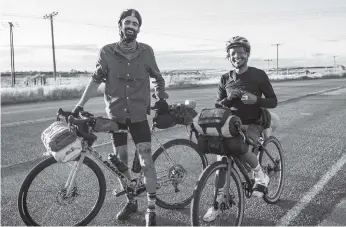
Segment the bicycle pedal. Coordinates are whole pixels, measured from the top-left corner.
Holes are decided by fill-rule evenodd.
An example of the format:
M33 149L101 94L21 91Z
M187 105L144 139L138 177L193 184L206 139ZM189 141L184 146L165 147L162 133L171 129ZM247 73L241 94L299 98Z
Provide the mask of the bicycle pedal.
M116 196L114 197L119 197L127 193L126 192L125 190L118 192L117 193L117 189L114 189L112 193L114 195Z

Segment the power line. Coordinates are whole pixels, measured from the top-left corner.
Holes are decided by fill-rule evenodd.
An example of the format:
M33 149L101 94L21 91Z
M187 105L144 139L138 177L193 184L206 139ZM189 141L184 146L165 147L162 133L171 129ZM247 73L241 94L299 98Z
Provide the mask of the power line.
M310 16L311 19L318 17L330 15L335 17L338 13L342 15L346 14L346 7L343 7L335 9L326 9L317 11L317 10L312 11L308 11L304 13L298 13L286 11L286 16L284 11L281 13L277 11L273 11L274 13L276 12L279 19L283 16L289 19L300 19L291 16ZM118 29L117 26L110 25L106 25L90 23L76 22L76 21L56 19L56 21L66 23L71 23L97 27L104 28L114 28ZM142 30L143 33L156 34L174 37L175 36L181 38L186 38L190 39L201 40L217 42L224 41L211 39L206 39L198 37L189 37L178 35L171 34L146 31ZM3 16L8 16L21 17L33 19L41 19L38 16L29 14L3 13ZM261 14L255 13L257 14L250 13L240 14L243 15L252 15L250 16L259 15L264 15L259 18L267 19L271 21L272 19L267 17L274 14L267 12L265 12ZM238 22L245 23L259 23L263 24L263 21L257 19L248 21L245 20L237 21L228 20L228 23L240 23ZM224 13L220 15L225 15Z
M265 59L263 60L268 62L268 72L269 72L270 67L270 63L269 62L273 61L271 60L273 59Z
M9 26L10 30L10 46L11 54L10 52L11 58L11 86L14 87L16 83L15 72L14 52L13 37L13 27L19 27L18 22L7 22ZM6 26L8 25L4 22L2 22L0 23L4 26Z
M278 68L279 58L279 54L278 49L279 45L283 45L278 43L276 44L272 44L272 46L276 46L277 50L277 67L276 72L278 76Z
M53 22L53 17L57 15L59 13L54 11L55 12L53 12L49 14L44 15L43 18L45 19L49 19L51 23L51 30L52 44L53 58L54 74L54 78L56 82L56 69L55 52L54 39Z
M334 60L334 72L336 72L336 59L335 61L336 57L339 57L337 56L333 56Z

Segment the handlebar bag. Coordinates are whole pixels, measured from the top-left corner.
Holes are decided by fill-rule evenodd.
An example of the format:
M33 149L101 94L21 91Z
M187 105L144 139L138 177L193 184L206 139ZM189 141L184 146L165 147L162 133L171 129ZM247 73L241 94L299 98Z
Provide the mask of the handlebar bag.
M73 159L77 157L81 153L82 147L81 140L77 136L75 132L70 130L69 126L64 122L60 121L56 121L43 131L41 135L41 139L46 149L57 161L61 162L65 162Z
M186 125L190 125L193 121L193 119L199 114L192 108L191 108L184 104L179 103L177 104L172 104L170 107L169 111L170 115L174 116L176 124Z
M175 119L176 118L168 113L164 114L156 114L156 115L153 119L154 125L155 127L160 129L164 129L172 127L176 125Z
M213 136L217 136L228 137L228 138L238 136L239 132L236 127L236 122L238 122L241 126L241 122L240 118L234 115L233 114L230 109L221 107L221 108L202 109L198 117L197 122L198 127L195 126L196 130L201 134Z

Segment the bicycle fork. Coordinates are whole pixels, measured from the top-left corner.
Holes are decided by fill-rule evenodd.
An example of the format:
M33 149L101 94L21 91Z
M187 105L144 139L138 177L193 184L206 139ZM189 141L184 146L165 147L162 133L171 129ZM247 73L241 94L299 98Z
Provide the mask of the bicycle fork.
M73 190L75 186L75 182L77 174L84 160L86 154L83 152L82 152L79 158L79 160L74 163L72 170L69 175L66 183L64 188L66 189L66 196L70 196L71 195Z
M231 170L233 167L233 161L232 159L228 157L224 157L222 160L226 163L227 163L227 171L226 169L224 174L220 169L216 177L215 185L214 200L214 208L217 209L221 209L223 218L227 218L229 214L229 209L234 205L233 198L233 196L231 199L230 190L230 185L231 181L230 180L231 174ZM223 187L223 194L222 192L223 197L221 201L217 201L218 192L221 187ZM220 183L220 180L223 181L223 184Z

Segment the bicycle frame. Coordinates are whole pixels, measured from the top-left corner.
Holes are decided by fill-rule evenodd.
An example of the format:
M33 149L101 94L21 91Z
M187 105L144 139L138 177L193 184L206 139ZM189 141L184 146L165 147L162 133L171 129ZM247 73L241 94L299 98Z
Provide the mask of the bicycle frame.
M126 178L123 173L118 170L119 169L107 160L103 160L102 156L93 147L89 146L87 140L82 140L82 149L81 154L77 162L74 163L74 167L69 175L66 183L64 188L67 188L67 195L71 195L69 194L72 193L75 183L76 175L80 168L80 167L84 160L84 158L87 154L87 152L91 154L94 158L111 172L123 182L126 186L125 190L116 195L118 196L122 195L126 193L131 194L129 195L136 196L142 192L136 194L134 189L140 185L138 181L141 177L141 175L133 180ZM164 150L166 150L155 134L155 128L152 124L151 130L151 134L156 140L160 147ZM157 188L162 187L168 180L157 182ZM164 151L165 156L171 161L173 160ZM189 129L192 131L192 128Z
M226 184L224 188L225 192L229 191L230 185L230 170L233 169L237 171L238 173L240 170L241 176L242 174L246 182L242 182L247 184L247 187L244 187L245 190L248 190L246 194L248 198L249 197L251 196L251 191L253 187L255 182L248 176L248 172L252 171L251 170L249 166L245 166L238 158L230 156L223 156L222 159L228 166L228 171L226 171L226 178L225 182ZM260 143L258 143L258 146L259 152L265 152L277 168L277 164L266 148ZM238 167L239 171L238 171L234 168L234 164ZM227 201L229 201L229 193L226 193L227 197ZM216 197L217 193L214 193L215 196L214 201L216 201ZM258 138L263 140L263 137Z

